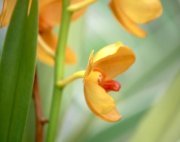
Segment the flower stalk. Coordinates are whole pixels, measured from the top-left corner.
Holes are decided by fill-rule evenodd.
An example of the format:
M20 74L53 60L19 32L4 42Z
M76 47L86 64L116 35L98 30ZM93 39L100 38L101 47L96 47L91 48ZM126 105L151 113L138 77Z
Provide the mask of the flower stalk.
M37 71L36 71L34 79L33 94L34 105L35 111L36 127L36 142L43 142L44 125L49 122L48 121L45 117L44 117L42 108L41 99L39 92L39 87L38 80Z
M49 125L48 124L47 137L46 142L54 142L55 140L57 130L59 114L60 112L60 108L63 90L64 87L63 86L59 87L56 85L58 81L63 79L64 75L65 54L65 51L68 38L68 34L70 23L72 12L68 11L68 9L67 9L70 3L70 0L62 0L62 14L61 25L60 29L58 42L55 59L54 76L54 86L52 100L50 112Z
M83 78L85 73L85 70L80 71L76 72L75 73L68 77L62 80L58 81L57 85L58 87L62 87L77 79L79 78Z

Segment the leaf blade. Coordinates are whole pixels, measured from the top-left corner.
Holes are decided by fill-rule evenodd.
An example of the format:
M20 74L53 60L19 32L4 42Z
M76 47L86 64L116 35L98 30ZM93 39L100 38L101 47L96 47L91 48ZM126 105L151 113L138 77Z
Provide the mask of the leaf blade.
M29 16L27 13L29 1L27 0L18 0L8 29L1 60L0 71L0 127L1 125L0 132L0 141L4 142L9 141L20 142L22 138L24 127L26 121L26 117L30 100L32 93L32 89L34 73L35 61L36 56L37 34L37 0L33 0L31 10Z
M132 140L132 142L145 142L143 141L150 142L164 142L163 139L165 137L164 134L166 134L173 123L172 122L173 118L177 116L178 111L179 113L179 108L180 94L179 96L180 91L179 87L180 81L180 72L167 92L158 103L158 104L155 105L145 117L142 122L134 136ZM174 137L168 137L172 140L169 141L173 141ZM179 137L179 133L177 133L178 135ZM178 121L177 121L178 123L180 122Z

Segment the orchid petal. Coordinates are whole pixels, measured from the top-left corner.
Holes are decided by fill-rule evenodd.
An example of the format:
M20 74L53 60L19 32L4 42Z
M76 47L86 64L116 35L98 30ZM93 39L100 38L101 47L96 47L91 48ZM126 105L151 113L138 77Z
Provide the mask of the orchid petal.
M153 20L156 18L158 18L162 13L162 6L160 0L128 0L114 0L116 5L118 5L119 9L120 9L131 19L136 23L141 24L143 24Z
M40 16L39 20L40 26L40 30L46 29L47 28L51 28L55 26L59 25L61 19L62 5L62 0L51 0L53 1L46 4L43 4L43 6L41 6L40 11ZM76 20L78 18L85 12L86 8L84 8L74 13L72 17L72 20ZM71 0L72 5L73 3L77 3L83 0Z
M9 24L12 14L13 11L16 4L16 0L10 0L12 1L8 0L4 0L3 2L3 6L2 10L0 14L0 23L1 27L7 26Z
M51 31L47 31L43 33L41 33L41 37L42 37L44 41L51 50L55 52L57 43L57 38ZM45 63L50 65L54 65L54 59L46 52L45 51L42 47L42 46L39 42L38 44L38 56L39 60ZM76 63L76 56L74 52L71 48L66 48L65 61L68 64L72 64Z
M101 49L95 54L93 58L93 62L95 62L104 58L108 56L110 56L114 54L118 51L119 47L124 46L121 42L117 42L106 46Z
M93 68L100 71L106 78L111 79L122 73L128 69L134 62L135 60L135 56L133 51L129 48L125 46L120 43L117 43L113 44L103 48L95 55L94 60Z
M56 1L52 1L52 2L45 5L41 7L39 17L40 31L44 30L42 29L52 28L57 25L59 24L61 17L62 4L61 0L54 0Z
M112 1L111 0L110 7L112 10L112 11L119 22L127 31L135 35L136 36L140 37L142 38L146 36L146 32L138 26L138 24L133 21L124 13L122 11L114 2L116 0Z
M76 20L85 13L87 7L85 7L75 12L74 13L72 16L72 20ZM71 0L71 4L75 4L83 1L85 0Z
M84 82L84 86L85 98L87 103L89 107L94 113L94 114L107 121L112 122L118 121L121 117L116 108L115 103L112 97L108 95L104 89L98 84L98 81L99 77L101 74L97 72L93 72L93 71L87 76L85 76Z
M89 57L88 64L86 69L85 76L88 76L91 72L93 68L93 64L94 54L94 50L93 50L90 55Z

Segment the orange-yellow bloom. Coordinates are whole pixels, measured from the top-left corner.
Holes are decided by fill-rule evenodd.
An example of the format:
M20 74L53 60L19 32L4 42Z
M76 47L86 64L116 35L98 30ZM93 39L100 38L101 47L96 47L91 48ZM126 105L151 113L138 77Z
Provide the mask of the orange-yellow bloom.
M140 25L138 24L144 24L153 20L159 17L162 13L162 6L160 0L111 0L110 5L111 8L113 13L122 26L129 32L139 37L144 37L146 36L146 32L138 26Z
M40 5L39 8L39 36L42 40L40 41L42 42L38 41L38 57L40 60L41 61L51 65L55 62L54 61L53 57L49 55L49 53L45 50L44 46L46 46L47 49L48 47L50 51L55 52L57 43L57 37L53 32L53 28L59 24L61 17L62 4L62 0L39 0ZM0 26L3 27L8 25L16 3L16 0L4 0L3 7L0 16ZM67 48L65 56L66 58L66 63L67 63L71 64L76 62L76 57L73 51L69 48ZM73 13L72 19L74 20L78 18L84 13L85 9L85 8ZM80 2L83 0L71 0L71 4L78 3L76 2ZM31 0L30 0L29 5L31 5Z
M119 43L112 44L106 47L105 47L95 54L95 56L91 55L89 59L89 63L86 70L84 78L84 88L85 98L87 103L89 107L95 114L96 115L105 120L111 122L118 121L121 117L121 116L118 112L114 101L112 97L107 93L110 91L119 91L120 87L120 84L116 81L112 79L116 77L125 71L133 64L135 60L135 56L132 50L129 48L118 42Z

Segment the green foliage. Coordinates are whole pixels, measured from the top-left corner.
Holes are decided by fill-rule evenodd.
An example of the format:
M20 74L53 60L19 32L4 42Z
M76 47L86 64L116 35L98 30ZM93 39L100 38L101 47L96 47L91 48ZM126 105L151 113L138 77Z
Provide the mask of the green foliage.
M109 142L114 139L118 138L120 140L118 141L123 141L124 138L127 133L129 134L133 132L135 128L138 124L141 119L142 115L143 117L146 111L141 111L143 112L140 112L128 118L123 120L116 124L111 126L107 129L105 129L101 132L86 140L86 142ZM127 136L126 140L130 139Z
M146 116L142 121L142 122L137 130L134 137L133 136L132 142L173 142L177 141L180 137L179 132L179 125L180 121L179 117L180 109L180 87L179 89L180 81L180 72L167 92L161 99L152 109Z
M12 17L7 33L5 41L1 60L0 71L0 127L0 142L18 142L22 141L22 138L25 126L27 114L30 102L32 95L32 90L34 75L35 61L36 57L37 35L37 26L38 24L37 19L38 11L37 0L32 0L32 3L29 15L28 12L28 8L29 0L18 0L14 11Z

